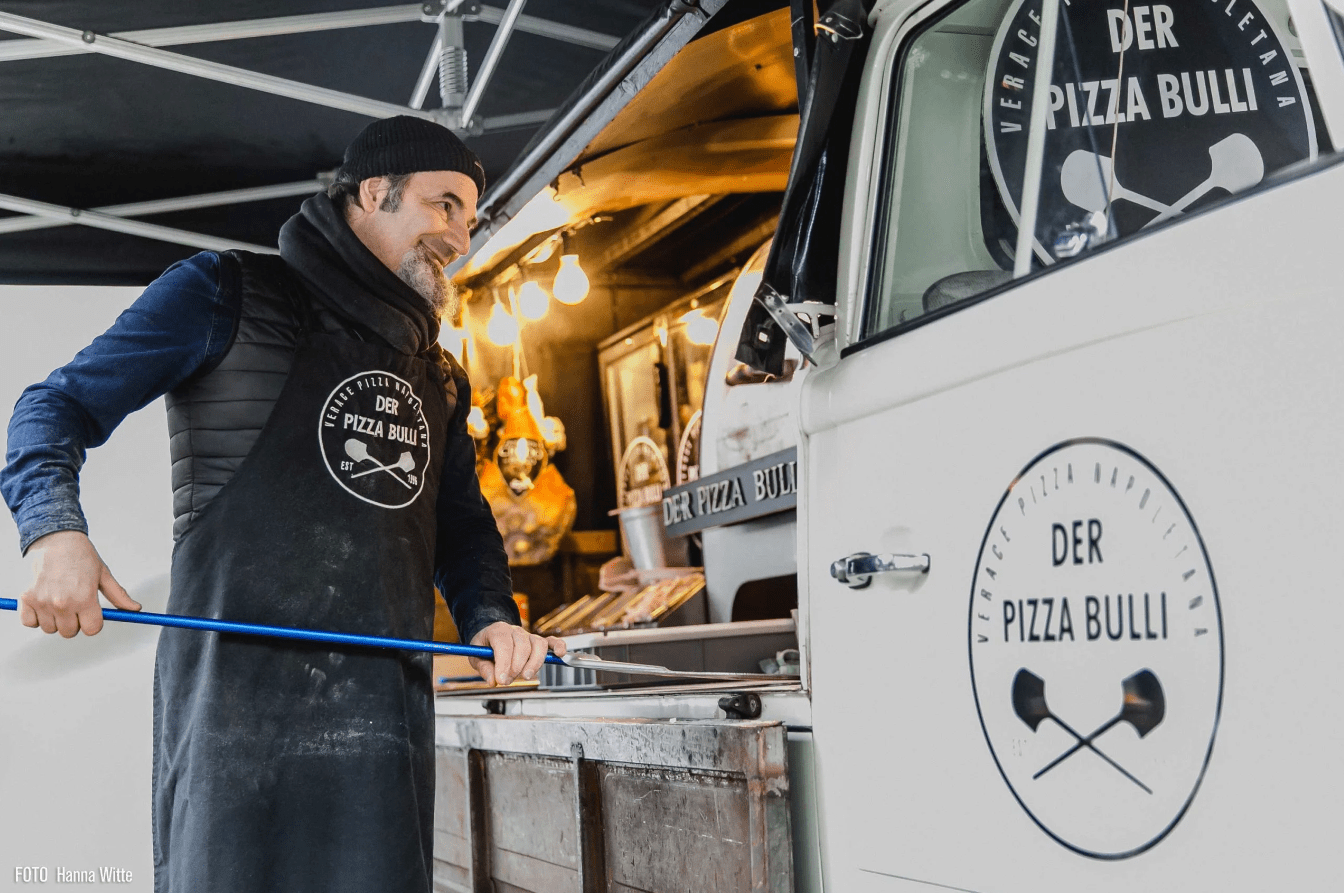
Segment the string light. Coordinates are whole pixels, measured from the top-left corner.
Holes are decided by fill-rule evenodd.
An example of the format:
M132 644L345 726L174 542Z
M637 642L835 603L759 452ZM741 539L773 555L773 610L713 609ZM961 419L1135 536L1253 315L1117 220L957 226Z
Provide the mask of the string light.
M556 299L565 305L576 305L584 300L590 289L590 281L578 262L578 255L566 254L561 257L561 264L554 281L553 290Z
M442 348L447 351L461 364L465 364L465 347L468 334L465 328L441 326L438 342Z
M509 346L517 342L519 335L519 325L517 319L503 307L502 303L496 300L487 323L487 335L494 344L502 347Z
M467 426L470 436L476 439L484 439L489 433L487 421L483 409L479 406L473 405L469 412L467 420Z
M524 282L518 294L519 314L525 319L535 321L544 317L548 309L549 299L542 287L534 279Z
M534 374L527 377L523 382L526 395L526 405L539 427L544 423L545 415L543 405L538 390L538 375Z
M577 255L570 253L568 232L562 232L561 236L562 254L560 264L553 283L552 291L558 301L567 305L576 305L583 301L590 289L590 281L579 264Z
M717 336L719 327L717 322L700 310L692 310L681 317L680 321L684 324L687 340L692 344L703 346L708 346L713 344Z

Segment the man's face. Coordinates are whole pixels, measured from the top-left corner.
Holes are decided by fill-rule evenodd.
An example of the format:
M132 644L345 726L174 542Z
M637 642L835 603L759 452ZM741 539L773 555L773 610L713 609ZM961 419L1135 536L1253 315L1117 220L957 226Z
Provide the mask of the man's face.
M361 183L359 202L348 211L350 227L379 260L431 303L443 319L455 315L457 302L455 289L443 275L443 268L470 249L470 228L476 223L477 187L470 177L454 170L412 173L398 202L388 202L388 181L384 178L372 178Z

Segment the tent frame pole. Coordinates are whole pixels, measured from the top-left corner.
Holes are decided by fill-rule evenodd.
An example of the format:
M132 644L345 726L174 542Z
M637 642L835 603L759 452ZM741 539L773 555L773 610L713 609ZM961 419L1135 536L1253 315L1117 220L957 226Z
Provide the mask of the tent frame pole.
M424 21L425 4L406 4L328 13L308 14L164 28L111 32L108 36L151 47L160 47L274 36ZM533 16L521 15L516 24L517 30L593 49L608 51L620 42L618 37ZM45 39L0 41L0 62L59 57L93 52L89 48L70 46ZM497 24L503 19L505 10L483 5L478 13L467 15L466 20Z
M444 112L419 110L316 86L150 47L89 31L80 31L9 13L0 12L0 30L56 41L68 46L84 46L93 52L202 78L377 118L408 114L433 120L445 118Z
M0 194L0 208L7 210L79 224L126 234L140 236L202 249L221 251L238 249L270 254L278 253L276 248L258 245L119 217L102 213L46 203L11 195Z
M249 202L314 194L326 188L329 180L317 179L172 198L92 208L92 213L116 217L127 218ZM91 211L83 211L77 216L68 213L64 216L25 216L0 219L0 235L4 234L87 223L86 216Z
M497 27L495 34L477 73L475 82L471 84L460 110L460 120L463 127L470 127L484 92L496 69L513 31L526 0L510 0L503 18Z

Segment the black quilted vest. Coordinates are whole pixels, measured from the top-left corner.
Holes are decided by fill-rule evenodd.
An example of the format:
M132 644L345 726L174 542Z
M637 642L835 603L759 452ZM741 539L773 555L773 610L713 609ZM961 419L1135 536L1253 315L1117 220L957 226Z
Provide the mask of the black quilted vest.
M337 316L309 297L299 279L278 256L233 251L220 253L220 288L226 296L237 295L238 314L231 345L215 367L203 369L166 396L169 429L175 541L181 538L197 516L234 474L256 442L289 375L302 319L307 314L318 331L342 333L361 340L379 340L371 332L348 318ZM432 349L439 364L465 394L466 374L437 344Z

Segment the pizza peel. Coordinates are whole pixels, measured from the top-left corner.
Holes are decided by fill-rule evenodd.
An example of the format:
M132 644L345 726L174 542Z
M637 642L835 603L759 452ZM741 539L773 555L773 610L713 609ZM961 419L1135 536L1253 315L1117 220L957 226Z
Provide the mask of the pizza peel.
M489 647L411 639L374 636L239 622L160 613L103 608L103 619L131 623L351 646L417 651L493 660L493 652ZM789 677L777 675L675 670L662 666L605 660L590 654L567 654L563 658L549 653L544 662L582 669L625 674L713 680L780 681ZM0 610L18 611L17 599L0 598Z

